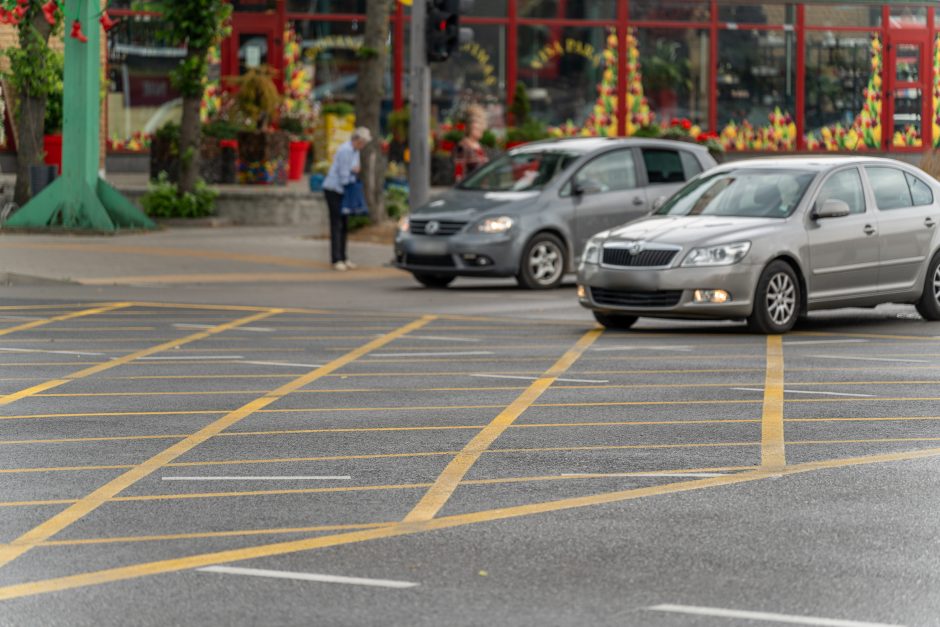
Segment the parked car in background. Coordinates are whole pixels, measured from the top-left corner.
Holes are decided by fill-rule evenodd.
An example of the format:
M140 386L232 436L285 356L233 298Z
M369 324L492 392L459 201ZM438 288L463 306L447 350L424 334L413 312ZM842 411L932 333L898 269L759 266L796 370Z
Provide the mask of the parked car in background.
M578 275L580 301L607 328L629 328L639 316L710 319L745 318L752 329L765 334L790 331L800 315L816 310L853 306L869 307L888 302L913 304L926 320L940 320L940 184L921 170L895 160L852 157L811 157L739 162L725 165L698 176L647 218L595 235L587 244Z
M400 222L394 245L396 266L411 272L420 283L430 287L445 287L458 276L497 277L516 277L521 286L532 289L556 288L567 271L573 271L586 241L592 234L647 214L659 198L662 202L691 178L717 164L704 147L685 142L650 139L575 138L539 141L521 146L487 164L440 197L414 211Z

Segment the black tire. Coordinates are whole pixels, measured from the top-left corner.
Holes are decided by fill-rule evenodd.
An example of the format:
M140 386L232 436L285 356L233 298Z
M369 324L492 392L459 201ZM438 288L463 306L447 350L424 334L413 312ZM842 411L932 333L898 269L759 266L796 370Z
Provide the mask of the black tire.
M414 278L423 285L429 288L445 288L457 278L453 276L421 273L413 273Z
M639 318L635 316L602 313L595 311L593 314L597 322L606 328L612 330L627 330L632 327Z
M520 262L520 268L516 278L520 286L527 289L538 290L554 289L560 284L567 269L567 256L565 244L557 237L549 233L539 233L534 236L525 247Z
M940 251L932 259L928 266L923 292L920 299L915 305L918 312L925 320L932 321L936 321L940 320Z
M748 326L754 333L769 334L782 334L792 329L798 320L801 309L801 296L800 284L794 270L789 264L778 260L768 265L761 275L755 291L753 312L747 319Z

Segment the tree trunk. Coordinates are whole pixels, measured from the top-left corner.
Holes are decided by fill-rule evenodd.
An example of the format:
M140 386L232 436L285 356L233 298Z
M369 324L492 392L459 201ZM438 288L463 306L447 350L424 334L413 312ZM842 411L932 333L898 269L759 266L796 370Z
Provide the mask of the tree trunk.
M21 206L25 205L31 198L30 179L30 167L42 164L44 151L43 144L45 115L47 99L46 94L34 94L25 92L16 95L19 100L20 111L17 121L17 172L14 190L14 202ZM35 10L28 24L20 25L19 30L22 34L24 27L34 29L47 45L52 29L41 11Z
M201 118L200 113L203 94L201 88L199 94L192 94L184 93L182 100L182 115L180 127L179 145L180 155L180 176L178 188L180 195L194 192L199 177L200 165L201 130ZM189 59L205 59L208 53L207 49L190 47L187 54Z
M366 11L366 21L356 94L356 125L368 128L374 139L362 150L360 179L363 183L366 199L373 222L378 223L388 220L385 204L384 190L385 158L381 151L381 143L379 118L384 92L384 77L387 59L386 43L389 31L389 21L391 6L391 0L367 0Z

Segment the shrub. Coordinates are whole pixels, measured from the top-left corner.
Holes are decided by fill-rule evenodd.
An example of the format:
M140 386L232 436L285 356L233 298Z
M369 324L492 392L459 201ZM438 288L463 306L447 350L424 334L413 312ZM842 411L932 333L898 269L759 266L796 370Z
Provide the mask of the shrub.
M330 114L342 117L354 114L354 106L345 102L336 102L323 105L321 112L322 115L328 115Z
M209 216L214 213L214 205L218 192L208 187L204 181L198 181L194 192L181 194L176 184L170 182L165 172L162 172L157 181L150 183L148 191L141 199L141 204L146 214L156 218L196 218Z
M408 213L409 205L409 194L407 188L399 185L390 185L386 192L386 205L388 217L396 220L402 216Z

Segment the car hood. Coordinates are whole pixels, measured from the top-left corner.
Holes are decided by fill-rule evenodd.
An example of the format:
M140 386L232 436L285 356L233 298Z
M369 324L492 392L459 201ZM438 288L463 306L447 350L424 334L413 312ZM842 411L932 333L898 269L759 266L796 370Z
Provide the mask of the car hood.
M444 214L444 219L467 220L484 213L499 208L513 213L534 203L540 195L539 191L519 192L492 192L464 190L452 188L432 201L412 211L412 216L429 217Z
M778 218L755 218L712 216L653 216L629 223L610 232L607 241L631 241L636 240L685 246L727 242L753 237L760 232L782 227L784 221Z

